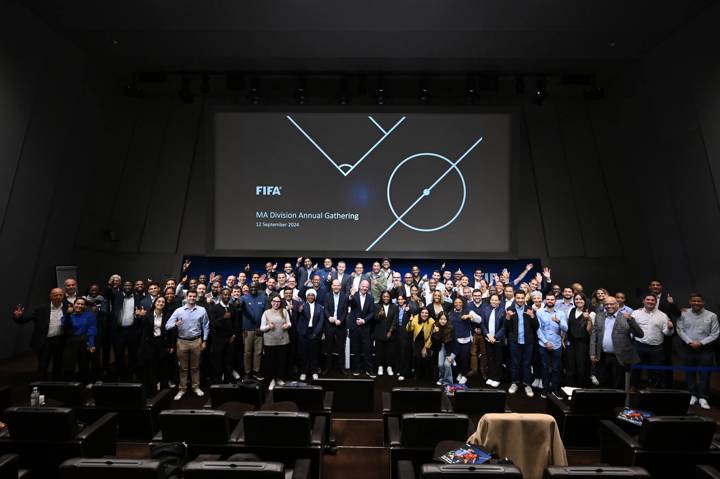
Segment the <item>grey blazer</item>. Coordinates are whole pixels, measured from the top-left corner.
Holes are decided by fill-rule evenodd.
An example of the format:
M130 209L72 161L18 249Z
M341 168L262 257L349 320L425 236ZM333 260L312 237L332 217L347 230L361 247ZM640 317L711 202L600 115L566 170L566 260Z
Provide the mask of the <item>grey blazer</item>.
M611 336L616 357L619 363L624 366L635 364L640 361L638 354L635 348L634 341L631 334L635 337L643 337L645 334L633 318L625 319L621 312L617 312L616 319ZM606 312L601 312L596 315L594 328L591 334L589 352L590 356L595 356L600 359L602 352L602 344L604 335Z

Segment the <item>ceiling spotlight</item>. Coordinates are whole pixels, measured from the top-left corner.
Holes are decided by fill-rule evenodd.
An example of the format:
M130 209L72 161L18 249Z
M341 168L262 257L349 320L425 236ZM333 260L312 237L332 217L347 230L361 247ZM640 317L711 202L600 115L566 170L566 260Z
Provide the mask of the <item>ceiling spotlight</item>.
M604 99L605 93L604 88L594 85L584 91L584 98L587 100L599 100Z
M536 81L536 88L533 97L533 103L540 105L544 102L547 96L546 87L546 82L544 78L538 78Z
M301 105L305 104L305 96L306 84L305 80L301 78L297 82L295 93L295 99L297 103Z
M251 81L250 87L248 90L247 97L250 102L254 105L259 104L261 98L259 90L259 82L257 78L253 78Z
M376 91L376 103L379 105L384 105L386 100L385 96L385 92L383 88L379 87Z
M139 99L144 97L144 93L142 89L136 85L134 81L124 86L124 93L126 97Z
M178 92L181 99L185 103L192 103L194 100L194 95L192 91L192 87L191 78L187 77L182 78L181 88Z

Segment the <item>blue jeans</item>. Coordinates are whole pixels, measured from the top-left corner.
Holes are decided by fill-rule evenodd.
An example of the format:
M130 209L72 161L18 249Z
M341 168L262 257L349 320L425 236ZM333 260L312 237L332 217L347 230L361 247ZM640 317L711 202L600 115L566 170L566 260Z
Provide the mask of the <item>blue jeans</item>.
M533 343L520 344L510 341L509 343L511 359L511 379L513 383L518 384L522 381L525 385L532 385L530 366L532 360L533 352Z
M558 393L560 388L560 370L562 351L562 347L554 350L549 350L541 346L539 350L541 359L543 371L542 370L543 386L544 390L546 391Z
M447 357L444 345L442 345L438 355L438 365L439 375L438 379L441 381L443 386L449 385L453 385L452 365L448 363L446 359Z

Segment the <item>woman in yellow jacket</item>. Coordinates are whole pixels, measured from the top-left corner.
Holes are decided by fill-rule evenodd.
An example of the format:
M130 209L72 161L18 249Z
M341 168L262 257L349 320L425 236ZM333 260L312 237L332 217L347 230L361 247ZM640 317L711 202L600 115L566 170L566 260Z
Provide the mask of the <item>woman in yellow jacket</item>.
M432 346L432 335L435 322L430 316L428 309L423 306L417 314L412 316L411 320L406 325L406 330L411 333L413 350L413 367L416 379L425 380L431 377Z

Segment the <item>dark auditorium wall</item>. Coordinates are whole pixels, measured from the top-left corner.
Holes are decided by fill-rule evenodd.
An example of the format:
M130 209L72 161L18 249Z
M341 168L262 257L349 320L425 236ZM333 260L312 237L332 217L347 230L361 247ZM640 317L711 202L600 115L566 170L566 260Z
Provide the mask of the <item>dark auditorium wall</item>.
M177 275L181 255L203 255L210 251L205 232L206 221L213 213L206 203L211 197L210 159L204 150L203 101L184 105L177 96L178 85L147 86L145 100L123 97L122 86L128 79L104 73L99 65L13 2L0 2L0 265L6 290L0 297L0 359L25 350L31 327L16 327L8 316L14 304L43 301L54 282L55 264L78 264L81 289L115 271L126 277ZM516 164L513 227L516 257L539 257L552 267L559 282L582 278L588 288L600 285L625 289L631 299L653 274L660 276L680 302L691 289L703 289L714 309L720 301L719 195L715 186L720 174L720 62L713 53L720 10L717 6L630 66L602 74L607 99L589 102L582 99L582 88L557 88L540 107L511 94L501 101L521 108L521 132L514 142ZM106 232L115 231L117 241L110 241Z

